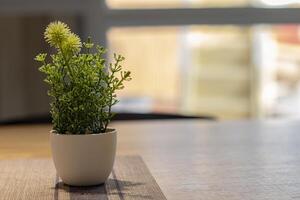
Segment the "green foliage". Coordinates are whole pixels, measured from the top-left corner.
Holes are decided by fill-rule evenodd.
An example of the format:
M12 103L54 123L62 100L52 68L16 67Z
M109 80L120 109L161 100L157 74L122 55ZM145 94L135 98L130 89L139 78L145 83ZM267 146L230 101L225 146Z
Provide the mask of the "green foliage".
M106 51L103 47L93 44L90 38L82 44L79 37L70 31L69 27L65 24L61 22L53 22L48 25L44 34L46 40L51 46L56 48L57 52L50 56L49 62L47 62L48 56L44 53L37 55L35 59L43 65L38 69L46 75L45 81L50 87L48 93L52 98L51 107L51 113L53 120L54 130L62 134L78 134L101 133L105 132L109 123L114 115L111 111L112 106L118 102L116 95L116 91L124 88L123 82L131 80L130 72L122 70L121 62L125 59L123 56L114 54L114 63L107 63L104 56Z

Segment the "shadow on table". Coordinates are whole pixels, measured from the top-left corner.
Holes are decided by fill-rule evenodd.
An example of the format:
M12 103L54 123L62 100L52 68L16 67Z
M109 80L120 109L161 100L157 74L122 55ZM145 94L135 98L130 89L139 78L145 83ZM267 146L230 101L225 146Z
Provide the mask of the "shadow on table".
M124 199L125 194L127 196L134 197L137 199L154 199L149 195L147 195L135 194L134 191L138 191L133 188L144 185L146 184L142 183L141 183L122 180L109 178L105 183L100 185L94 186L81 187L71 186L67 185L62 182L61 181L56 183L55 187L52 189L55 189L54 196L54 200L59 200L60 196L59 191L62 190L68 193L70 197L70 200L81 199L80 197L84 198L84 199L93 197L99 199L100 200L104 199L108 199L108 196L119 196L120 199Z

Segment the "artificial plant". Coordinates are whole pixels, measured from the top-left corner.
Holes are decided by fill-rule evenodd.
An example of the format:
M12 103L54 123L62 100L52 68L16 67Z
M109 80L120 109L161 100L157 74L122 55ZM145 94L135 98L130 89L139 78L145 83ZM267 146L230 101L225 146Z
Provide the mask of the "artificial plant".
M107 63L105 57L106 49L93 43L89 37L86 42L82 43L79 37L70 31L69 27L64 23L57 21L49 24L46 29L44 35L45 39L51 47L55 48L56 52L48 57L46 53L42 53L36 56L35 60L39 61L43 65L38 69L46 75L45 81L49 86L48 94L52 100L50 105L53 124L53 128L57 133L64 134L79 134L102 133L106 132L109 123L114 115L111 109L118 101L116 95L116 91L124 88L123 82L131 80L130 71L123 71L121 63L124 59L124 56L113 54L114 63Z

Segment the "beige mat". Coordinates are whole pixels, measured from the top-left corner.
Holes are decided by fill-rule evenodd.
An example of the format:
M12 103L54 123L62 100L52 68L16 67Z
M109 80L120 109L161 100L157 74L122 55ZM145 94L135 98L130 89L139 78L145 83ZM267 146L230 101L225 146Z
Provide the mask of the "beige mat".
M51 160L46 159L42 160L4 160L0 161L0 199L3 200L82 200L104 200L108 199L115 200L140 199L156 199L154 200L166 199L159 187L147 168L141 157L137 156L118 156L115 162L114 169L106 183L100 186L86 187L70 187L63 184L56 175L55 169Z

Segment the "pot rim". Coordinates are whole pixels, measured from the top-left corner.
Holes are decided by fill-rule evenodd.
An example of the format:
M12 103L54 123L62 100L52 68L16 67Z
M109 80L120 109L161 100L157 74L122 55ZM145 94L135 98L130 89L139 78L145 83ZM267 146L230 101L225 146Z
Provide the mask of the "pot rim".
M111 127L107 127L107 129L108 131L103 133L99 133L83 134L63 134L59 133L55 130L52 129L50 132L50 134L52 134L58 136L58 135L61 136L97 136L110 134L115 133L117 133L116 129Z

